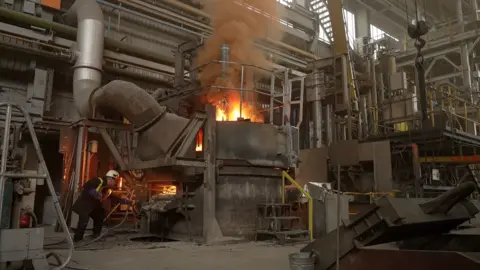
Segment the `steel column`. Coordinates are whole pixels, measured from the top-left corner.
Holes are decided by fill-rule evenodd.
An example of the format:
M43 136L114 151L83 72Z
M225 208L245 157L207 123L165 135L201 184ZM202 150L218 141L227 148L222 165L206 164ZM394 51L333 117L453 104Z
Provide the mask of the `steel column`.
M321 148L323 144L322 128L323 128L323 111L322 105L320 100L319 100L312 102L312 114L314 129L314 135L313 133L314 138L313 143L314 143L313 147L316 148Z
M3 210L3 203L5 183L7 179L6 175L7 165L8 152L9 146L9 141L11 124L12 114L12 106L8 104L6 114L5 121L2 150L1 162L0 169L0 225L1 223L2 216Z
M347 55L345 54L341 56L342 70L342 78L343 96L344 102L347 107L347 130L348 134L347 136L348 140L352 140L352 110L351 105L350 90L348 84L348 66Z

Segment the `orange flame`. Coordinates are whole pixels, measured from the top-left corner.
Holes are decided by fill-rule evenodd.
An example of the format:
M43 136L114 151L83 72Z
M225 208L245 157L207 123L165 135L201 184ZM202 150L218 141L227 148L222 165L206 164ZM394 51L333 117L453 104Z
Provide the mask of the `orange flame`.
M203 131L201 128L197 134L196 139L196 152L200 152L203 151Z
M217 105L216 110L216 121L236 121L245 119L254 122L263 123L264 121L261 115L257 114L255 108L245 103L242 106L242 111L240 114L240 102L235 104L231 104L227 107L221 108L223 107Z

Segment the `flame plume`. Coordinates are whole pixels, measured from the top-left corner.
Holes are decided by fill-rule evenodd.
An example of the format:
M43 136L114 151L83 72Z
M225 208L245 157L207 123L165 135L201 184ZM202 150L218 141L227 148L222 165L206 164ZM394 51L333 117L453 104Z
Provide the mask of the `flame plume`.
M276 0L202 0L205 9L211 16L211 21L213 28L213 34L205 43L198 53L197 62L199 66L204 66L199 75L202 86L208 88L207 101L217 107L217 120L224 121L235 121L240 117L256 122L263 122L263 117L257 112L256 95L251 91L243 91L242 115L240 115L240 91L231 89L241 87L241 65L229 64L226 72L222 74L221 65L210 62L221 60L221 45L226 43L229 47L229 61L248 65L252 65L268 69L269 64L262 52L255 47L255 41L264 38L277 39L278 35L277 8ZM254 67L245 66L243 89L254 89ZM221 90L211 86L222 86Z

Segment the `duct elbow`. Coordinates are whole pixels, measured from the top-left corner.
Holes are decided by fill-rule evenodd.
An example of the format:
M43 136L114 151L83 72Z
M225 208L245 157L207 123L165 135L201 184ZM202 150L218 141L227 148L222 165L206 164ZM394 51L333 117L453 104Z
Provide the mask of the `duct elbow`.
M103 23L104 18L102 10L99 4L94 0L76 0L68 11L64 15L64 20L66 24L73 25L78 25L78 22L88 19L98 20Z

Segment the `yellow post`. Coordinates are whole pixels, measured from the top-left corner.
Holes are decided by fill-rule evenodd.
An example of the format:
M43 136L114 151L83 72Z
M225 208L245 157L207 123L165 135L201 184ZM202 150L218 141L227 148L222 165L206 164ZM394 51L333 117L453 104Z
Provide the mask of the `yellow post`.
M284 204L284 182L285 178L297 188L308 200L308 229L310 237L310 240L313 241L313 200L311 196L285 171L282 171L282 201Z

